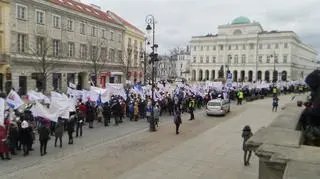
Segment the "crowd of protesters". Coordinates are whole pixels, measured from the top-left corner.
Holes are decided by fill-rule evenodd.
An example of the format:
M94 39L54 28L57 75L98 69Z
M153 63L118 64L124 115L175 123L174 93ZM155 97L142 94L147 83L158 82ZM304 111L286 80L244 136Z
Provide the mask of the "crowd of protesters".
M194 110L202 108L209 100L217 98L228 98L231 100L237 100L238 104L242 104L242 100L250 97L257 96L261 97L270 95L275 97L280 93L286 93L298 91L301 92L305 90L305 86L299 85L281 89L271 86L269 88L257 89L242 88L238 89L233 89L226 91L211 90L204 95L200 95L183 92L183 89L172 95L166 91L161 93L162 98L152 101L148 95L144 100L139 94L127 93L126 99L120 96L112 96L109 102L99 103L95 101L88 101L84 103L80 99L76 107L76 111L70 113L69 119L64 119L59 117L57 122L52 122L51 120L33 116L31 112L27 109L21 113L11 109L6 111L4 126L0 126L0 155L3 160L10 160L12 155L19 155L28 156L34 149L37 133L40 146L40 155L43 156L47 154L47 145L49 140L54 136L54 147L58 147L62 148L63 142L63 135L67 132L69 145L73 144L73 137L79 137L83 136L83 126L88 125L89 129L94 129L94 121L97 121L96 126L100 123L106 127L111 125L118 126L127 119L134 122L140 120L150 121L150 117L154 116L154 121L158 127L160 116L165 114L173 117L176 128L176 134L179 134L179 127L182 122L181 117L181 113L187 112L191 114L189 120L195 120ZM22 151L21 155L18 151Z

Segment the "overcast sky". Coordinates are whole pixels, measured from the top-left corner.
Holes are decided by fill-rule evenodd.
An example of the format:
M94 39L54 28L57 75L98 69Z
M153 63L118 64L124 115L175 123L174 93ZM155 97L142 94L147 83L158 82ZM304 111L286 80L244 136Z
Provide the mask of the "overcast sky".
M320 53L320 12L318 9L320 6L320 0L241 0L81 0L81 2L90 4L91 3L101 6L103 11L110 10L118 14L142 30L145 30L146 25L145 20L146 15L153 14L158 22L156 25L156 37L160 52L167 54L168 50L178 46L183 47L191 40L191 36L202 35L210 33L217 34L217 26L229 23L235 18L239 16L246 16L252 21L254 20L260 22L264 30L294 30L304 42L311 45Z

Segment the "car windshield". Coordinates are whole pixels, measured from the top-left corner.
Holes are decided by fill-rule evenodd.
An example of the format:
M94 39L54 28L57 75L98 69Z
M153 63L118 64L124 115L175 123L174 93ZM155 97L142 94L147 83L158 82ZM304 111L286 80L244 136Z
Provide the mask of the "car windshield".
M206 105L211 106L221 106L221 103L219 102L208 102L208 104Z

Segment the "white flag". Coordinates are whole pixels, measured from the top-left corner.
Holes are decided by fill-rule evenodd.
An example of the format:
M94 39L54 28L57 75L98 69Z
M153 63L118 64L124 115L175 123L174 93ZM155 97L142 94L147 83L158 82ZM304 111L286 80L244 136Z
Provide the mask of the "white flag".
M6 101L10 106L11 107L14 109L16 109L23 105L24 103L18 94L13 90L11 90L6 99Z

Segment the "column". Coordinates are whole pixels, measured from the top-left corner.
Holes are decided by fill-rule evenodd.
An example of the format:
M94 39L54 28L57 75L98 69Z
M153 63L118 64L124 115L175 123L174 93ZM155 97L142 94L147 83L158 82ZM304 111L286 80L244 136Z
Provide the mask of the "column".
M30 73L28 74L27 75L27 92L31 90L35 90L36 88L36 80L32 79L31 73Z
M46 89L45 93L49 94L52 90L53 92L53 76L51 72L50 74L48 74L46 82Z
M89 89L90 88L89 73L83 73L83 77L82 75L83 79L82 78L83 82L82 81L83 85L84 90L85 89Z
M14 88L17 92L19 89L19 78L20 74L16 72L12 72L11 74L11 78L12 88Z

